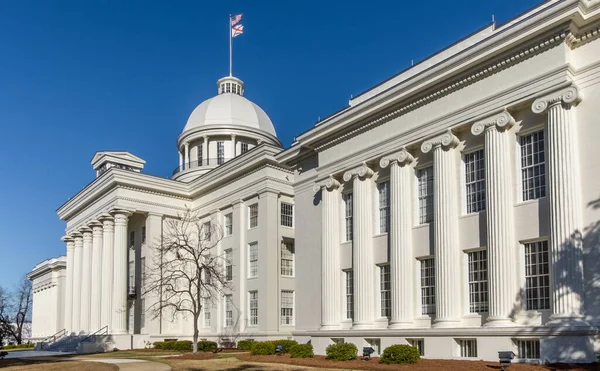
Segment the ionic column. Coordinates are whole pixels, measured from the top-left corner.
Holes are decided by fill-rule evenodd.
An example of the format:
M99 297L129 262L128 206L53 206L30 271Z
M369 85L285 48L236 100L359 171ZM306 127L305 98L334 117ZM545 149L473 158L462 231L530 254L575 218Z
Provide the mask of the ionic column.
M178 152L179 156L179 164L180 170L183 170L182 165L183 167L183 156L181 152Z
M518 246L514 233L513 192L513 167L510 152L512 137L506 132L515 122L513 118L507 111L503 111L473 124L471 131L474 136L484 133L485 143L485 153L486 207L489 297L489 314L485 327L514 326L510 314L519 295L519 286L516 263L518 259L516 254Z
M354 329L370 328L374 325L375 309L375 289L374 285L375 271L372 242L373 232L372 216L373 212L372 205L372 179L373 171L363 163L362 165L345 173L343 177L345 182L353 181L353 266L355 314L353 324Z
M128 223L128 219L131 214L130 212L121 210L116 210L111 213L114 215L114 257L113 296L112 304L113 308L111 315L112 319L112 333L117 335L122 334L127 334L127 324L128 264L127 229Z
M101 297L102 271L103 243L103 234L102 223L95 221L89 224L92 229L92 244L93 248L92 257L91 282L90 320L90 331L94 332L100 329L104 326L101 321L101 305L102 295Z
M74 260L74 239L70 236L62 236L62 241L66 242L67 254L66 286L65 298L64 323L64 327L70 334L73 330L73 294Z
M236 136L237 135L233 134L231 136L232 147L231 154L231 158L234 158L236 155Z
M82 331L81 324L81 280L83 260L83 236L77 232L72 234L74 241L73 283L72 317L72 332L78 333Z
M86 333L90 331L90 307L91 301L92 253L93 246L92 243L92 232L89 228L85 227L80 229L80 231L83 235L83 249L82 266L81 279L80 324L81 330Z
M582 101L577 87L573 86L536 99L532 106L533 112L539 114L547 113L546 140L548 151L547 162L548 175L547 179L550 209L550 265L552 289L552 310L551 321L558 322L581 319L583 315L583 275L582 252L582 224L581 220L578 160L576 153L577 137L572 107Z
M339 190L340 183L330 176L326 181L313 187L314 192L321 192L321 256L321 330L339 329L341 318L341 300L342 296L341 291L341 281L340 258L339 254L340 236L339 217L340 219L339 206L341 197Z
M204 135L203 138L204 140L202 149L203 153L203 161L206 166L211 165L210 163L209 156L209 144L208 139L209 141L208 135Z
M436 282L435 283L436 316L433 327L453 327L460 324L461 310L461 281L458 231L458 207L457 200L458 196L456 163L458 159L458 153L454 150L459 143L458 139L449 129L443 134L425 141L422 145L421 149L424 154L433 151L434 187L433 201L434 205L434 245Z
M102 282L101 287L102 296L101 305L101 327L109 325L109 333L111 333L112 327L111 319L112 317L112 300L113 290L114 268L114 224L113 217L108 214L104 214L99 219L102 223L103 231L102 246L102 269L101 278Z
M184 143L184 148L185 164L185 168L188 169L190 168L189 157L190 152L189 149L189 143L185 142L187 143Z
M412 241L412 199L413 195L411 185L414 179L414 169L410 166L414 159L412 155L403 148L398 152L380 159L381 169L390 166L390 220L389 227L390 239L391 311L390 328L401 328L414 326L414 304L413 300L414 280L414 261Z

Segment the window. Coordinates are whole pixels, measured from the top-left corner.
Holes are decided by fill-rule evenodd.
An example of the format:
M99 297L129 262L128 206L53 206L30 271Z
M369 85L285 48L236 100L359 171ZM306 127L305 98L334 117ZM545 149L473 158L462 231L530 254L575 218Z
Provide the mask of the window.
M135 265L134 261L129 261L128 270L128 279L129 293L134 295L135 291Z
M488 312L488 284L487 251L485 250L468 253L468 277L470 313L483 313Z
M344 193L343 197L345 208L345 237L346 241L352 241L353 237L353 193Z
M146 279L146 258L144 257L143 256L140 260L141 280L140 285L142 289L145 287Z
M420 261L421 267L421 297L422 309L421 311L423 315L434 315L436 311L435 304L435 270L434 261L433 257L428 259L424 259Z
M293 309L294 311L294 291L281 291L281 325L294 325Z
M241 153L243 154L249 151L249 147L248 143L244 143L242 142L240 146L241 146Z
M525 244L525 272L526 286L525 290L526 310L533 310L550 309L549 257L548 246L548 241L539 241Z
M254 228L258 226L258 203L257 205L256 203L249 206L249 228Z
M331 338L331 342L334 344L343 344L344 342L344 338Z
M233 217L232 213L229 213L225 215L225 236L229 236L232 235L233 229Z
M459 344L460 350L460 357L467 358L473 357L477 357L477 343L475 339L458 339L457 342Z
M233 277L232 276L232 267L233 269L232 262L233 257L232 250L233 249L226 249L225 252L225 263L226 279L227 281L231 281Z
M203 166L203 143L202 143L197 146L197 158L198 166Z
M539 340L529 339L531 340L516 340L515 342L517 346L518 350L518 354L517 355L519 359L540 359L540 344Z
M484 151L482 149L464 155L465 170L466 180L465 178L466 194L466 199L467 213L473 213L485 210L486 199L485 184L485 174Z
M353 272L350 270L345 272L346 276L346 318L349 319L353 319L354 315L353 298Z
M418 186L418 194L419 216L419 224L425 224L433 221L433 167L432 166L417 170Z
M254 242L249 244L249 277L252 278L257 277L258 273L258 242Z
M291 204L285 203L281 203L281 225L284 226L289 227L293 227L293 205Z
M390 211L390 182L382 182L377 185L379 198L379 233L386 233L389 231Z
M135 324L134 322L135 318L134 313L135 315L135 308L134 303L132 300L129 305L127 310L128 312L128 332L131 334L135 333L134 332L134 328Z
M210 302L208 299L204 299L204 303L203 307L204 313L204 327L211 327L211 313Z
M249 294L249 305L250 321L250 325L258 325L258 292L256 291L250 291Z
M281 276L294 276L294 242L290 241L284 241L281 245Z
M129 236L129 245L132 250L135 246L135 231L130 231Z
M545 186L546 182L545 165L545 152L544 131L540 131L520 137L521 157L522 196L523 201L541 198L545 196Z
M421 356L424 356L424 339L406 339L409 344L410 345L416 348L419 352Z
M217 164L219 165L224 163L224 142L220 141L218 142L217 143Z
M142 228L142 244L145 244L146 242L146 228L144 225Z
M391 317L391 294L390 271L390 265L381 265L380 268L380 287L381 309L381 317Z
M232 295L225 295L225 327L229 327L233 326L233 302Z
M145 300L143 297L140 301L140 328L144 328L145 326L145 310L146 312Z
M204 238L206 240L210 240L211 238L211 222L207 222L203 223L203 228L202 226Z
M380 339L365 339L365 341L368 345L370 347L374 349L374 351L373 355L380 355L381 341Z

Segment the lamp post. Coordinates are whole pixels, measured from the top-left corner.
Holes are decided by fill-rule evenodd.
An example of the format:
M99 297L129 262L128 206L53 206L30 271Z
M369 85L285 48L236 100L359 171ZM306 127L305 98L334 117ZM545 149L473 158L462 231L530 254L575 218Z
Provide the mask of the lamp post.
M499 351L498 354L501 370L504 371L510 366L515 356L515 353L511 351Z

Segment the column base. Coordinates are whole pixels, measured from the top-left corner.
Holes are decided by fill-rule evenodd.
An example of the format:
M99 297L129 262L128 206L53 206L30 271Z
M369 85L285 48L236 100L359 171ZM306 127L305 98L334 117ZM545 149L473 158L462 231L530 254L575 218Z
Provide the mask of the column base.
M359 330L368 329L372 329L374 328L374 324L372 323L360 323L356 322L358 323L353 323L351 330Z
M431 326L434 328L451 328L460 327L461 323L462 323L461 320L455 319L438 319L434 320L434 324Z
M584 317L580 315L570 314L552 314L549 319L545 326L554 327L560 327L558 326L567 327L586 327L591 326L589 322L584 320Z
M414 321L410 321L406 320L408 321L400 321L390 322L389 326L388 324L388 329L400 329L411 328L415 327L415 325Z
M117 336L124 335L130 335L128 331L126 330L113 330L109 333L112 335L119 335Z
M518 324L514 322L511 318L503 317L488 317L486 323L482 325L484 326L482 327L511 327L518 326Z
M340 328L340 324L322 324L320 328L318 329L321 331L335 330L339 330Z

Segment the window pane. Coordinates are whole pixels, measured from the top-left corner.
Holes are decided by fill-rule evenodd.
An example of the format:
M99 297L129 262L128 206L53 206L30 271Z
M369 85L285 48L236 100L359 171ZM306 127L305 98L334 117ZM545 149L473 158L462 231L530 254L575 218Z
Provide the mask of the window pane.
M484 150L479 150L465 155L464 159L465 163L465 171L466 179L465 183L466 187L466 199L467 213L473 213L485 210L485 200L486 196L485 191L485 175L484 170L485 166L484 159Z
M417 171L418 185L418 193L419 215L419 224L425 224L433 221L433 167L424 168Z
M522 188L522 193L523 201L540 198L545 196L545 152L544 131L539 131L534 133L520 137L521 153L521 166Z

